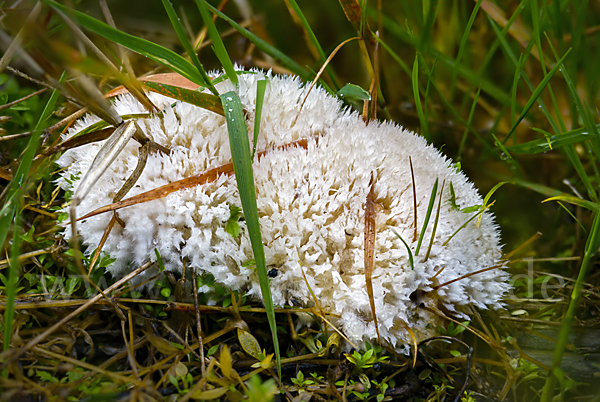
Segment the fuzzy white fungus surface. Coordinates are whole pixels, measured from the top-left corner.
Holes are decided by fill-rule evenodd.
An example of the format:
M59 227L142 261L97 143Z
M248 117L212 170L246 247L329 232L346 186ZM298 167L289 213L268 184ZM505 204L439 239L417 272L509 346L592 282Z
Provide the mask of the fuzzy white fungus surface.
M447 285L415 302L409 298L417 290L427 291L457 277L501 263L500 236L492 215L486 211L478 228L474 219L444 247L443 243L473 215L452 209L449 186L452 182L458 204L463 207L483 204L481 196L465 176L423 138L392 123L364 123L360 115L343 107L341 102L317 87L313 88L300 112L300 106L308 88L296 78L254 72L241 75L237 92L247 113L247 128L252 142L257 80L268 79L257 151L270 150L253 166L261 228L268 269L276 268L279 274L270 281L275 305L302 304L315 305L302 275L303 269L312 289L329 318L352 342L373 341L376 337L364 276L364 246L365 206L372 174L375 178L374 191L377 210L374 269L372 278L380 336L401 351L411 343L406 327L410 327L421 341L440 323L439 318L418 305L437 306L460 314L460 306L497 307L508 288L506 273L496 268ZM201 273L210 273L220 283L233 290L244 290L256 300L262 299L257 275L252 266L242 266L254 257L243 219L240 223L242 234L236 239L226 232L226 223L230 215L230 205L241 206L234 176L222 176L215 182L173 193L164 198L118 210L125 227L116 224L102 250L117 260L107 269L115 276L123 275L149 259L156 260L154 249L158 249L167 269L181 272L183 263ZM226 119L210 111L154 94L148 94L154 103L165 110L163 118L157 116L138 120L138 124L149 138L172 149L171 156L151 152L142 175L126 198L231 162ZM139 143L132 140L77 208L78 217L109 203L137 164ZM407 249L391 230L395 229L415 253L413 195L409 156L414 166L419 232L422 227L434 181L445 182L440 217L429 259L423 262L430 241L439 195L413 270L410 266ZM57 161L64 169L60 183L64 189L74 191L102 145L97 143L69 150ZM107 213L79 222L80 233L90 252L97 247L113 213ZM114 104L119 114L144 113L143 107L129 94L120 96ZM69 132L69 137L98 120L96 116L85 116ZM299 139L308 139L308 147L276 148ZM235 89L229 80L216 85L220 93ZM146 271L140 280L157 273Z

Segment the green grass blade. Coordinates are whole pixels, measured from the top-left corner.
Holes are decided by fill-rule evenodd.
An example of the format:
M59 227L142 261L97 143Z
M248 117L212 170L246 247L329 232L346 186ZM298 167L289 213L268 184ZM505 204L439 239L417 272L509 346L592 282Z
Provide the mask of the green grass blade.
M183 57L168 49L151 42L120 31L96 19L51 0L43 0L48 4L55 8L74 16L79 24L88 30L95 33L128 49L166 66L197 84L203 86L210 86L202 76L194 65Z
M243 107L238 95L233 91L220 95L223 104L226 117L233 163L236 179L252 247L264 303L270 327L272 332L274 349L276 354L279 375L281 375L281 358L279 348L273 303L267 274L266 265L258 214L250 148Z
M309 40L311 41L317 50L321 59L321 63L323 63L327 60L327 56L323 50L311 27L297 3L296 0L287 0L288 3L292 8L297 15L301 22L308 35ZM330 65L327 65L326 70L330 78L334 88L336 92L340 89L336 79L335 75Z
M515 122L516 109L517 97L517 93L519 78L521 77L523 69L525 65L526 58L524 56L522 52L519 58L513 79L512 91L511 91L510 114L510 118L511 126L514 126ZM515 139L516 142L516 136Z
M214 46L213 49L222 66L232 82L237 86L238 82L238 78L232 62L223 43L220 35L206 7L206 0L195 0L196 3Z
M451 86L450 93L450 101L452 101L456 83L458 73L457 68L461 63L462 58L465 51L467 47L467 40L475 19L477 15L483 0L478 0L471 14L464 31L461 40L459 47L458 53L455 62L455 66L452 72Z
M405 246L407 250L408 253L410 266L413 271L414 269L414 261L412 251L411 251L409 246L408 245L400 235L392 228L391 227L392 232L400 239Z
M460 143L457 155L457 161L461 160L462 151L466 143L467 138L468 134L468 128L471 127L473 118L475 113L474 113L477 105L481 90L481 88L479 88L474 98L470 111L467 122L467 126L464 131L463 136Z
M218 96L218 93L207 74L198 58L193 46L179 18L176 13L170 0L162 0L163 5L181 43L198 71L208 85L208 87L213 94Z
M428 128L427 119L424 112L421 101L420 97L419 88L419 81L418 77L419 73L419 58L417 53L415 60L413 64L412 75L412 79L413 93L416 107L421 127L421 135L428 139Z
M507 150L514 154L522 154L531 155L559 149L566 146L583 142L589 140L591 136L589 132L584 128L583 128L556 135L550 135L545 138L531 141L525 143L507 147Z
M6 285L6 307L4 317L4 350L9 349L12 330L12 326L14 319L14 306L16 295L16 285L18 281L18 264L17 257L19 254L19 237L18 222L20 206L23 199L23 188L26 187L27 176L29 172L39 144L42 137L42 133L43 127L46 121L55 109L56 102L60 94L58 90L54 90L51 95L38 121L30 138L18 168L11 182L7 191L7 199L0 213L0 245L4 243L8 234L12 222L14 222L14 237L10 268L7 276L8 282ZM59 82L62 82L65 76L64 72Z
M450 69L456 69L459 75L472 85L480 86L483 92L489 95L503 105L510 103L510 95L508 94L490 80L482 78L475 72L462 64L458 63L450 57L442 53L437 49L432 46L420 50L436 58L444 65ZM383 15L382 22L389 36L397 39L410 46L414 45L412 37L402 25L388 16ZM387 41L391 44L391 39ZM375 18L377 14L373 14Z
M589 108L584 107L583 103L576 88L576 84L572 79L565 65L563 64L561 71L575 104L576 109L583 121L585 127L590 135L591 145L592 143L592 149L597 159L600 159L600 137L598 128L594 121L594 120L590 113ZM548 41L551 49L553 52L556 58L558 58L557 54L551 42Z
M538 99L542 92L546 87L551 79L561 66L563 62L570 52L570 48L563 56L551 71L547 74L545 76L533 93L526 104L521 113L513 125L506 137L510 137L516 128L525 117L533 105Z
M404 61L378 36L377 35L373 35L373 36L399 65L406 73L406 74L410 76L411 75L411 71L410 69Z
M153 91L172 98L209 110L220 115L224 115L223 107L220 98L216 96L197 91L179 87L166 84L147 81L142 84Z
M428 248L425 256L423 262L427 261L429 257L435 238L435 236L437 228L439 221L440 212L442 203L442 198L444 187L445 181L444 181L441 188L438 203L438 207L437 209L431 236Z
M429 82L436 91L444 107L452 114L455 119L461 123L480 141L487 151L493 153L494 149L490 145L488 141L484 140L478 132L472 129L452 105L448 101L444 96L444 92L439 89L432 78L432 75L425 64L424 68L427 74L430 78ZM397 61L403 70L406 71L407 75L412 75L411 71L401 58L388 46L379 38L375 36L379 42L395 61Z
M312 78L311 74L286 55L273 46L238 24L232 19L211 5L206 3L207 9L229 23L236 31L256 45L256 47L271 57L279 61L283 66L302 78L302 79L309 82Z
M254 131L253 136L253 149L251 159L253 162L256 152L256 148L260 131L260 127L264 97L268 80L259 80L257 83L257 93L255 111Z
M600 214L596 213L586 244L584 256L578 276L572 291L571 298L568 309L562 320L561 327L555 349L552 364L543 391L541 401L548 402L552 401L554 392L554 386L556 378L555 374L557 370L560 370L560 365L565 350L570 339L568 339L574 320L576 310L580 300L582 287L587 275L587 271L592 258L597 252L600 245Z
M600 204L573 196L550 187L517 179L512 179L509 183L526 188L548 197L547 201L559 200L564 201L587 208L591 211L600 211Z
M437 192L438 183L438 179L436 178L431 194L427 211L421 232L420 234L415 253L418 256L423 239L431 216L432 210L434 205Z

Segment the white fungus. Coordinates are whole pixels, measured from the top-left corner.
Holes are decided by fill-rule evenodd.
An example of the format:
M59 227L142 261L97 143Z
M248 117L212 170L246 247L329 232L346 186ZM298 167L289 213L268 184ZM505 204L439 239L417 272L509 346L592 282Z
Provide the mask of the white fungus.
M301 110L300 106L308 90L297 78L255 72L240 74L238 88L227 80L216 85L220 93L236 89L246 112L248 130L252 142L257 80L268 79L256 151L268 151L253 165L262 236L268 269L276 268L277 275L270 282L275 305L315 305L302 272L331 322L353 342L374 341L377 336L365 283L364 252L365 206L372 176L376 213L376 229L372 283L380 337L397 350L407 350L412 341L405 327L411 327L419 341L432 333L441 320L424 307L438 307L461 316L461 306L498 307L507 288L508 274L497 268L469 276L429 293L435 286L486 268L502 264L499 231L490 212L483 213L479 227L474 218L444 246L444 242L474 215L452 208L450 183L460 208L481 205L483 200L468 179L443 155L419 136L392 123L364 123L360 115L343 107L342 103L317 86L311 90ZM221 175L216 181L172 193L164 198L120 209L118 213L125 226L115 225L102 250L116 260L107 270L118 277L154 257L157 248L167 269L180 272L184 263L201 274L210 272L218 283L262 300L257 274L249 261L254 257L244 221L240 221L241 235L235 238L225 230L233 206L241 207L234 175ZM150 154L146 166L127 198L231 162L226 119L213 112L155 94L148 95L164 114L137 120L147 137L173 150L169 156L156 152ZM78 217L110 203L137 164L139 144L132 140L77 208ZM102 145L95 143L66 151L57 163L64 168L60 184L66 190L74 191ZM414 203L416 197L418 234L420 234L436 178L443 191L439 219L429 257L425 262L439 199L438 194L419 254L414 256L414 269L410 266L407 248L391 229L396 230L415 254ZM113 213L105 213L80 222L78 228L89 253L97 248ZM120 115L145 112L142 106L129 94L121 95L113 104ZM69 131L69 137L100 119L87 115ZM305 138L307 147L285 145ZM415 197L409 157L414 169ZM140 280L157 273L146 271Z

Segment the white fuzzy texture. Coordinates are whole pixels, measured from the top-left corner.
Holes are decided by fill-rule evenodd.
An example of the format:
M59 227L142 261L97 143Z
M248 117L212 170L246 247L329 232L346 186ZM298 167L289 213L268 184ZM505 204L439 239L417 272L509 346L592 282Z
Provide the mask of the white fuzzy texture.
M391 123L364 123L360 115L343 108L340 102L318 87L313 88L300 112L300 106L308 90L298 79L255 72L241 75L237 90L247 114L249 136L253 133L257 79L269 79L262 111L261 128L257 150L271 150L253 165L259 214L267 265L278 269L279 273L271 282L274 303L279 306L299 302L310 307L313 301L302 274L303 269L313 291L332 322L354 343L376 339L364 274L364 244L365 206L372 174L375 178L374 193L378 203L373 281L375 306L381 336L400 351L411 343L406 327L410 327L421 340L440 322L435 315L419 307L420 302L460 313L460 306L497 307L508 288L506 273L499 269L486 271L450 284L416 302L409 299L412 293L500 263L501 253L498 229L490 213L485 212L478 228L474 219L444 247L443 243L472 216L451 208L449 184L453 185L457 204L463 207L483 204L481 197L462 172L457 172L448 159L417 135ZM103 249L117 260L107 270L118 276L154 257L157 247L168 270L181 272L183 261L199 273L211 273L218 282L234 290L244 290L256 300L262 299L258 278L252 267L241 266L254 257L244 221L240 222L243 234L236 239L225 231L231 205L241 206L234 176L222 176L215 182L172 193L165 198L121 209L118 216L127 224L123 228L116 224ZM172 149L171 156L151 152L142 175L126 198L231 162L226 121L215 113L181 102L151 93L150 99L165 111L163 120L157 116L137 120L144 133L153 140ZM77 208L78 217L108 203L136 166L139 144L132 140ZM390 229L395 229L415 253L413 195L409 156L413 162L418 210L418 228L420 232L435 180L445 182L440 216L428 261L422 262L429 244L439 196L413 269L409 265L408 250ZM75 190L78 180L70 184L64 179L85 174L102 144L95 143L67 151L57 163L64 168L60 182L64 189ZM79 228L88 250L96 249L112 215L108 213L80 221ZM122 95L114 102L119 115L146 112L131 95ZM71 136L99 119L88 115L69 130ZM275 148L299 139L308 139L308 147ZM228 80L216 86L221 94L235 88ZM144 278L156 273L146 271Z

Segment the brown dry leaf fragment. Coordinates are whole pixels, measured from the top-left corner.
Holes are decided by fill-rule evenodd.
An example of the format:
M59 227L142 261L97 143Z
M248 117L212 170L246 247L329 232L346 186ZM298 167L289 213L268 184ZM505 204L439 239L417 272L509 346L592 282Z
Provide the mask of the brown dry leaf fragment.
M372 275L374 263L374 255L376 228L376 211L374 197L374 176L372 175L370 183L370 190L367 196L365 206L365 217L364 240L364 256L365 276L367 291L368 295L378 340L381 345L381 343L375 307L372 280Z
M174 73L166 73L162 74L157 74L139 78L139 81L143 83L152 82L159 84L165 84L182 88L192 90L197 90L200 86L196 84L184 77L178 74ZM112 97L129 92L124 86L118 86L109 92L104 96L108 97Z
M198 400L212 400L217 399L221 397L231 390L229 386L225 387L221 387L205 391L197 391L193 393L192 398Z
M97 209L77 219L81 220L107 212L117 210L126 207L163 198L172 193L181 190L216 181L221 174L230 175L234 174L233 165L231 162L206 171L199 175L189 177L157 188L126 199ZM307 139L301 139L278 147L275 149L284 149L294 146L298 146L306 149L308 145ZM270 151L263 151L257 155L259 159L264 155Z
M214 95L206 93L161 83L147 82L145 84L145 88L163 95L209 110L224 117L224 113L220 98Z
M166 355L171 355L180 352L180 350L172 345L169 341L151 333L143 331L146 337L151 344L160 352Z
M74 148L91 143L99 141L105 140L111 136L115 130L115 127L110 127L103 129L89 133L79 136L72 137L57 145L49 148L43 151L41 155L49 155L60 152L65 151L69 149Z
M232 371L232 357L230 353L229 349L227 345L223 345L220 356L220 367L222 374L226 377L231 379ZM240 331L239 328L238 331Z

